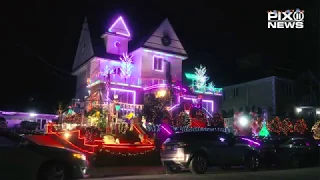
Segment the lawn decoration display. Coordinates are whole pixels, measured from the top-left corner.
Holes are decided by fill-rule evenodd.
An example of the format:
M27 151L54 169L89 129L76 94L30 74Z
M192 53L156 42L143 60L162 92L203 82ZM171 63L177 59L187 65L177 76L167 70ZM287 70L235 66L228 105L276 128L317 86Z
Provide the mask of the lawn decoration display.
M190 115L183 111L181 112L180 112L177 118L176 125L177 126L179 127L184 126L190 126L191 120Z
M211 123L210 121L210 126L216 128L224 128L226 127L224 119L222 115L223 114L217 113L215 113L212 118Z
M305 119L299 119L301 120L297 120L294 126L294 130L296 133L303 134L308 130L308 128L304 120Z
M280 135L282 131L282 122L281 122L279 117L277 115L276 117L267 123L268 130L273 133Z
M252 128L253 119L251 115L249 113L249 115L242 112L238 113L235 113L234 116L234 126L235 134L241 136L250 136L252 135L252 131L251 126Z
M311 130L311 131L313 134L314 139L319 140L320 140L320 120L318 120L313 126Z
M262 125L263 121L262 118L259 117L259 118L254 119L251 126L252 132L255 136L258 136L259 135L261 130L262 130Z
M283 120L282 123L281 130L282 134L286 135L290 135L289 134L294 132L294 128L292 123L289 118L287 118Z

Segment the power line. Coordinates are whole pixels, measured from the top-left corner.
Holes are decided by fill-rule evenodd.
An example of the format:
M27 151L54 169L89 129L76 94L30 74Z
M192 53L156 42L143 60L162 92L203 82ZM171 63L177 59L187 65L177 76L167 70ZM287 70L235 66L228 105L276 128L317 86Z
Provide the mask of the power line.
M39 60L43 62L50 67L60 72L64 73L68 75L71 75L71 73L56 67L56 66L53 65L44 59L32 49L29 47L23 46L23 48L29 51ZM59 74L53 73L61 77L63 76L58 75Z

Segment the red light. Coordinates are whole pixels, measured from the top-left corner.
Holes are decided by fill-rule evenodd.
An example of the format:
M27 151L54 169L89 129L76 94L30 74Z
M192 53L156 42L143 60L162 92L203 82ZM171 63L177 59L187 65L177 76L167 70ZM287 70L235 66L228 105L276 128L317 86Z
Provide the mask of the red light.
M163 145L162 143L161 150L165 150L165 148L164 143Z

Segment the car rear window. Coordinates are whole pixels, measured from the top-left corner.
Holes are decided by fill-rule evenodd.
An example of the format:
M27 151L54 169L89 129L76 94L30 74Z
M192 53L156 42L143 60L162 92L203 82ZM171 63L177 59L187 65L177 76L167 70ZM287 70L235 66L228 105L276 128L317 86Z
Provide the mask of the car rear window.
M225 135L224 133L218 132L186 132L184 133L177 133L170 137L170 139L175 141L182 140L197 140L195 139L202 140L213 140L216 136L224 134Z

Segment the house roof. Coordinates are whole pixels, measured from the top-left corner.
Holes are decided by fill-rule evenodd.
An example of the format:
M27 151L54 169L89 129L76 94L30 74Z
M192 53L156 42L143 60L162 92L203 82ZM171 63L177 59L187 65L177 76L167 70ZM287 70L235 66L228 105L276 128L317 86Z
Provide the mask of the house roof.
M112 58L110 54L106 53L105 46L104 42L101 36L106 33L109 27L113 22L114 19L110 18L111 16L108 14L102 14L98 15L95 13L87 13L86 20L88 24L94 55L94 56L101 57ZM131 52L139 48L143 47L144 44L159 27L161 23L160 21L157 25L149 28L147 29L150 29L149 33L143 34L144 35L140 35L137 33L133 34L134 38L129 43L128 51ZM162 51L167 53L171 53L183 56L185 56L185 54L181 54L176 52L166 51L163 50L147 47L145 48ZM136 29L139 27L135 27ZM120 57L115 57L118 58Z

